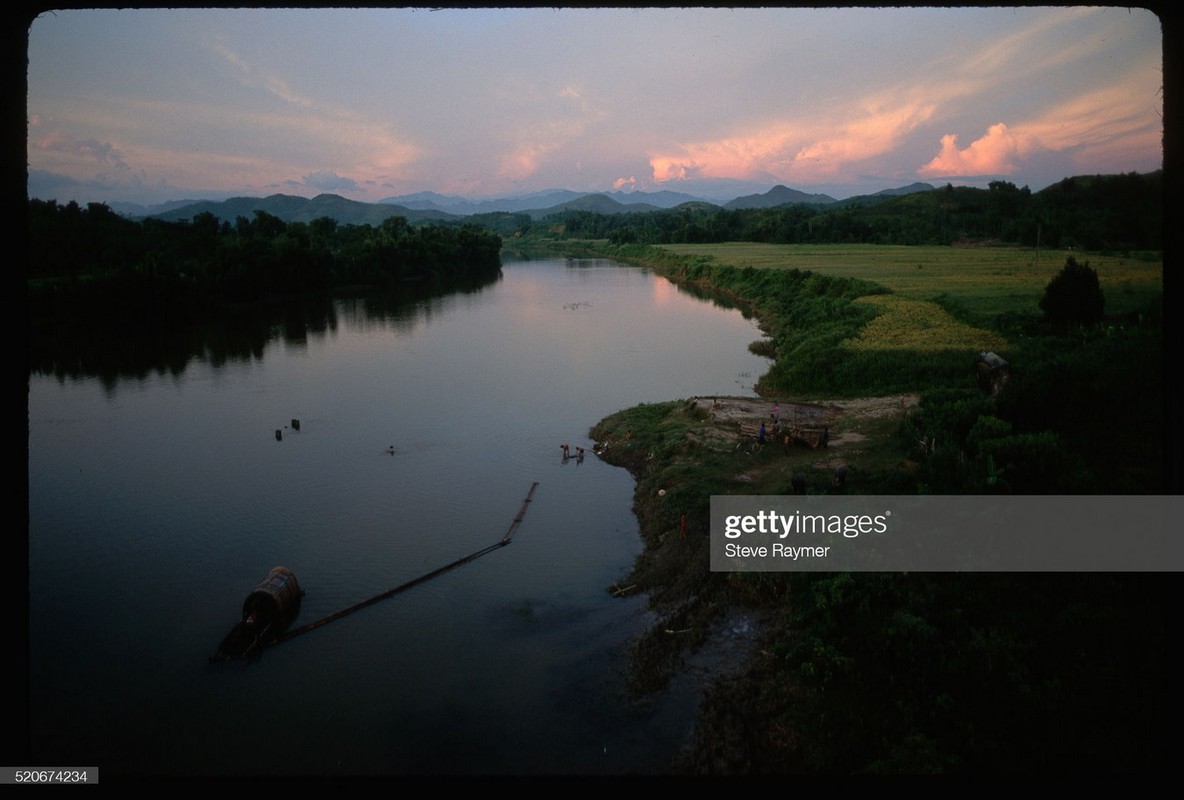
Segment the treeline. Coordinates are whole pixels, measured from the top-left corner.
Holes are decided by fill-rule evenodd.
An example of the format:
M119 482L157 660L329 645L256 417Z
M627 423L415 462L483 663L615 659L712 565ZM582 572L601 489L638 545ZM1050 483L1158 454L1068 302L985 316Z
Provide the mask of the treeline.
M950 186L874 202L869 198L827 206L796 204L767 209L723 209L705 204L688 204L669 210L611 215L571 210L549 217L538 227L567 238L606 239L616 244L716 243L734 241L786 244L839 244L944 245L991 242L1062 248L1075 247L1097 251L1162 250L1163 183L1161 170L1153 173L1068 178L1037 193L1004 181L994 181L985 189Z
M384 290L406 283L462 284L495 276L500 269L501 236L477 224L412 226L403 217L391 217L378 226L341 225L327 217L308 222L286 222L260 209L251 219L239 216L233 225L205 212L190 221L128 220L98 202L85 206L33 199L29 203L28 275L30 300L35 312L38 308L85 303L100 303L117 298L119 307L139 307L142 302L171 305L254 302L274 297L324 293L347 286Z

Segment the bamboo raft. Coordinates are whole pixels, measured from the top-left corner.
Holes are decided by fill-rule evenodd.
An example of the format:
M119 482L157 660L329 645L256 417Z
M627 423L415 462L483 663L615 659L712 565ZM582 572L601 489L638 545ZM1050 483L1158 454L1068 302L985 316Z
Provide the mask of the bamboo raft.
M317 620L293 629L278 633L265 640L261 639L251 644L249 653L254 653L258 649L279 644L285 642L415 587L501 548L510 543L514 534L521 523L531 502L539 482L535 481L531 486L520 509L502 538L495 543L379 594ZM224 659L211 658L211 661Z

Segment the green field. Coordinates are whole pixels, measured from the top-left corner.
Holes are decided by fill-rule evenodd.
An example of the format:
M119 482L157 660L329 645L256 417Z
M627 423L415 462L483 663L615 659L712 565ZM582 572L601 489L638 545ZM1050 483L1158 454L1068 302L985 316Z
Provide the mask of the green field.
M964 322L988 326L1001 314L1039 314L1038 303L1046 286L1071 254L1079 263L1086 263L1097 272L1106 300L1106 313L1113 316L1140 310L1161 297L1163 284L1162 255L1115 255L1010 247L969 247L862 245L781 245L750 243L660 245L663 250L682 255L709 257L721 264L762 269L794 269L870 281L882 285L901 297L937 303Z

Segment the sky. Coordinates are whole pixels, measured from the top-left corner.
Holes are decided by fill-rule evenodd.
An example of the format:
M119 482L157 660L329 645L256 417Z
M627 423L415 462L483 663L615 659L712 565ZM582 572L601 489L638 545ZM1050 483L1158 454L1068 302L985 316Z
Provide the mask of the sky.
M1160 20L1138 7L1009 7L1005 8L697 8L63 9L38 15L28 28L28 194L44 200L144 204L241 196L336 194L366 203L426 191L471 198L510 197L554 189L588 192L673 190L721 202L781 185L838 199L922 182L978 186L1000 179L1037 191L1068 176L1153 171L1163 166L1163 46Z

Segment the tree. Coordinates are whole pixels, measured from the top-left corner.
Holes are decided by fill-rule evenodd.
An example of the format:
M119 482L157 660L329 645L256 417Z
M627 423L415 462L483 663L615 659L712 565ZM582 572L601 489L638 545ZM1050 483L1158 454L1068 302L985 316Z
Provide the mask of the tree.
M988 184L988 192L986 198L986 219L989 235L1012 241L1018 241L1031 213L1031 193L1027 186L1020 189L1010 182L1002 181L993 181Z
M1089 267L1089 263L1079 264L1073 256L1069 256L1064 267L1049 283L1039 304L1047 321L1056 324L1092 324L1102 320L1104 308L1104 298L1096 271Z

